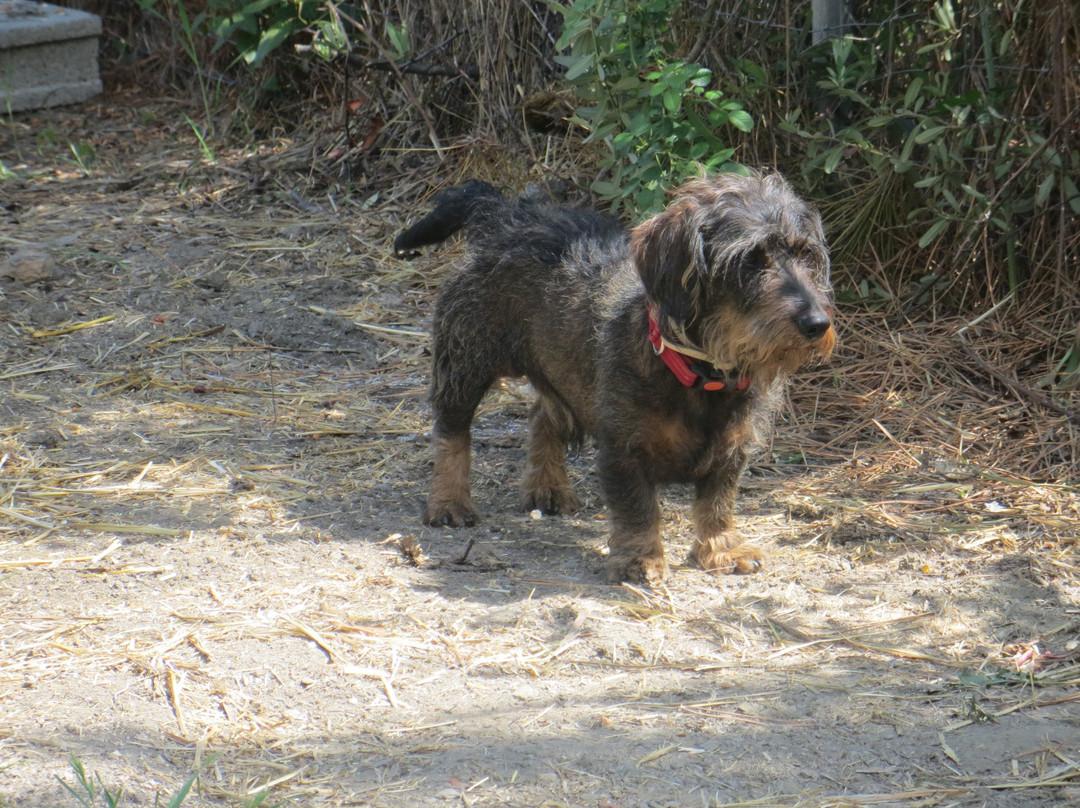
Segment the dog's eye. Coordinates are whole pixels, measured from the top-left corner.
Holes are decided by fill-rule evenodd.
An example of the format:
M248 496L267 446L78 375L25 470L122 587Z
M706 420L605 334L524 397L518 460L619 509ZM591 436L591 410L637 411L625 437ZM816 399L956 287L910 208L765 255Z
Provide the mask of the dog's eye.
M823 277L828 275L828 258L822 253L815 250L804 250L799 253L798 258L801 262L807 266L812 274L818 277Z
M760 247L756 247L743 254L740 263L740 270L747 273L758 272L765 268L766 262L766 255L764 250Z

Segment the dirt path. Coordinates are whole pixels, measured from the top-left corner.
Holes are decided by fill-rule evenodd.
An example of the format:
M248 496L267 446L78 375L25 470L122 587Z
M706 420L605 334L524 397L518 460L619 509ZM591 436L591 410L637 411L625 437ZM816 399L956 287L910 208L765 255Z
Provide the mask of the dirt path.
M748 578L713 578L681 565L663 590L605 586L601 573L605 523L587 450L573 460L572 475L588 506L573 518L535 519L516 510L528 392L511 384L489 399L478 423L476 485L483 525L453 533L421 527L417 517L428 472L425 335L440 263L435 258L406 265L386 259L386 243L406 213L390 203L363 210L366 195L296 195L286 174L265 179L256 158L222 152L217 167L202 165L192 137L117 106L36 115L4 124L0 160L14 176L0 182L0 562L0 806L74 806L57 777L76 787L70 755L133 807L167 803L198 772L187 806L294 805L434 806L1043 806L1080 804L1080 624L1075 491L907 459L940 449L887 441L844 448L864 465L782 462L802 457L808 410L780 425L776 443L746 479L740 506L742 525L772 553L767 571ZM691 541L685 490L664 498L669 552L680 559ZM94 141L98 161L83 168L68 159L68 144Z

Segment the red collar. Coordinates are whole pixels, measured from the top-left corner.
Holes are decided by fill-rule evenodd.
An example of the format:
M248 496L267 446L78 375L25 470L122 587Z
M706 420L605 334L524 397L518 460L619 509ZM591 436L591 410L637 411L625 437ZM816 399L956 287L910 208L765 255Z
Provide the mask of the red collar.
M654 312L654 307L650 304L648 308L649 340L657 354L673 373L680 383L686 387L697 388L709 391L721 391L726 389L738 391L744 391L753 379L749 375L736 379L704 362L698 361L673 347L664 338Z

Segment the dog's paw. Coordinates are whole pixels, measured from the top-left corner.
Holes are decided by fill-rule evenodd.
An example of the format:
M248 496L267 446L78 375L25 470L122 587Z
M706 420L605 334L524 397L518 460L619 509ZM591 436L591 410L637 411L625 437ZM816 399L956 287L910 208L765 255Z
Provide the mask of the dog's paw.
M425 508L423 519L424 523L433 526L448 526L453 527L472 526L476 524L478 518L476 510L471 501L441 501L429 500Z
M749 574L759 571L764 565L765 553L752 544L744 543L722 549L716 548L707 543L698 542L694 545L690 552L690 560L710 574Z
M668 566L663 556L648 556L641 558L609 558L607 565L607 581L612 584L618 584L623 582L642 583L649 585L659 584L668 576Z
M534 489L524 490L523 505L526 511L538 510L547 515L565 514L575 512L583 506L582 500L569 488L553 488L539 487Z

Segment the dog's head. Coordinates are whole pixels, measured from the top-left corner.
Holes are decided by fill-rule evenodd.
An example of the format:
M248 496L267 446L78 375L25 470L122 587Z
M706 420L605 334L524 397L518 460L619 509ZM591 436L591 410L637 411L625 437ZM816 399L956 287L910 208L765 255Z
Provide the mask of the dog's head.
M666 336L704 353L716 367L748 374L767 384L775 375L790 372L814 357L828 357L835 343L828 255L819 213L799 198L779 175L755 173L744 176L732 174L692 181L677 190L673 202L662 212L635 228L631 238L633 261Z

